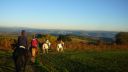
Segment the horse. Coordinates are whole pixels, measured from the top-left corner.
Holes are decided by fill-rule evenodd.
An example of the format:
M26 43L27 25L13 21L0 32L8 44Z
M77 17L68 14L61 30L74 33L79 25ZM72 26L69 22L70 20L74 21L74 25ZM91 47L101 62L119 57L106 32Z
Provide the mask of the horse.
M12 53L14 62L15 65L15 68L16 72L25 72L27 64L30 62L31 54L29 50L30 49L27 49L21 46L22 47L16 47L14 50L13 55Z
M63 52L64 50L63 51L64 42L61 41L61 42L57 44L57 51L59 52Z
M42 47L43 53L48 53L48 50L50 46L48 45L50 44L44 43L43 42Z
M61 43L58 43L57 46L57 51L59 52L63 52L63 47Z

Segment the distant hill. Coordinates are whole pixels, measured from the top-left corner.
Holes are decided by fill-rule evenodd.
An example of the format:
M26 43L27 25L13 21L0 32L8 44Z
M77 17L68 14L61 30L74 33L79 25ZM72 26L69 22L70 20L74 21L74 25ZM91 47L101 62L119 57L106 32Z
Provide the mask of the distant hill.
M4 33L8 33L12 32L13 33L17 33L21 31L23 29L30 33L39 33L43 34L41 33L45 34L49 34L56 35L57 36L61 34L64 35L74 35L83 36L91 38L95 38L96 39L100 37L109 38L114 38L115 36L118 32L110 31L89 31L75 30L62 30L48 29L35 29L31 28L17 27L0 27L0 34Z

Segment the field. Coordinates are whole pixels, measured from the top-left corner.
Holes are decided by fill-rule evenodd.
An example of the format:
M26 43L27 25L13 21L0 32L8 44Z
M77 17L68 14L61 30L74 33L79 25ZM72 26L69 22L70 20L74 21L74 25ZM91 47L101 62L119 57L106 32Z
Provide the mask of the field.
M128 72L128 51L104 51L100 52L94 51L73 51L75 52L69 51L65 51L64 53L50 52L49 54L45 54L41 55L41 53L38 55L36 63L32 65L30 63L27 67L27 71L25 72ZM10 52L0 51L0 72L14 72L14 64L11 55L12 52Z

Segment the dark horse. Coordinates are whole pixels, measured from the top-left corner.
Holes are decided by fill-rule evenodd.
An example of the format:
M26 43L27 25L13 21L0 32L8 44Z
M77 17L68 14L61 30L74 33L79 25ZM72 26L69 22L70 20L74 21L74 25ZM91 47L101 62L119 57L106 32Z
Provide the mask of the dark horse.
M17 46L14 50L13 54L13 58L15 65L16 72L25 72L26 65L30 62L31 54L29 50L27 49L22 48L18 47Z

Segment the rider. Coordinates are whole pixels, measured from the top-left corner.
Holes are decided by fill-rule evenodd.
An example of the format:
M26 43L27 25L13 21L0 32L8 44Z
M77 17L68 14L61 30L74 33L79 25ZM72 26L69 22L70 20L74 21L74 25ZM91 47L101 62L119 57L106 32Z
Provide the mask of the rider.
M64 48L64 42L61 40L60 42Z
M48 53L49 46L48 42L50 41L47 40L43 43L42 48L44 54L47 53Z
M38 52L38 41L35 35L34 33L33 38L31 42L31 46L32 50L31 48L32 55L32 59L31 60L34 64L35 60L35 58Z
M61 39L57 45L57 51L59 52L63 52L64 43Z
M21 36L18 37L18 43L17 44L18 48L26 49L28 45L26 34L25 30L22 30L21 32Z
M47 38L46 42L48 45L49 50L51 45L51 44L49 40Z
M26 35L26 31L24 30L22 30L21 33L20 37L19 35L18 38L17 43L13 53L14 57L17 57L20 53L21 55L23 51L27 51L28 49L27 50L28 46L28 43Z
M22 29L21 34L22 35L18 36L17 45L16 43L16 48L14 50L13 55L14 63L15 61L16 72L20 72L18 71L22 68L20 68L21 62L20 64L19 59L22 59L20 58L18 57L22 57L24 54L25 61L27 59L28 55L25 53L28 53L28 49L27 48L28 44L26 43L28 43L25 30L23 30ZM22 61L24 60L20 60Z

